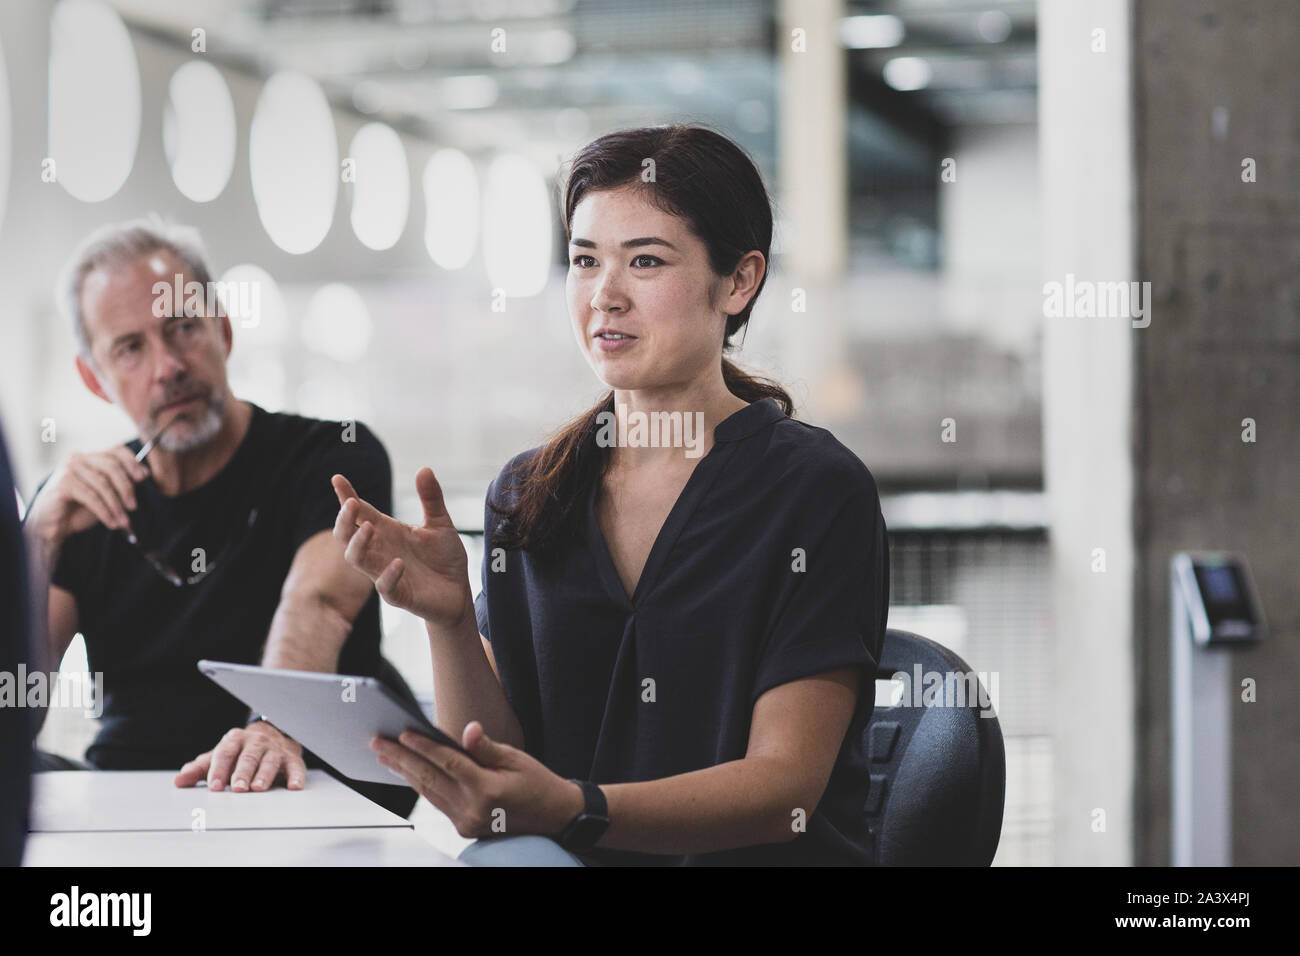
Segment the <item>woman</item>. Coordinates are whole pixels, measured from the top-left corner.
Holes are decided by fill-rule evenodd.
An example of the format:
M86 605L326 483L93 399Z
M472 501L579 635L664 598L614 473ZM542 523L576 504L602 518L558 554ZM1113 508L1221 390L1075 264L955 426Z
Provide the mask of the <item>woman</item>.
M461 855L469 863L702 864L868 863L871 841L861 818L868 778L861 737L874 701L874 672L887 622L888 556L877 491L869 469L827 431L791 419L792 400L778 385L749 376L722 356L747 322L766 277L772 229L771 204L757 170L739 146L705 127L673 125L612 133L586 146L573 161L563 197L570 258L566 292L575 337L595 373L612 391L543 446L515 456L488 487L482 593L472 600L465 554L429 468L415 477L425 516L422 528L401 524L359 501L342 475L333 479L341 505L336 529L351 564L370 575L383 598L424 618L430 636L439 724L462 741L471 758L415 734L373 743L380 760L452 819L462 836L482 837ZM654 413L680 413L681 430L645 435Z

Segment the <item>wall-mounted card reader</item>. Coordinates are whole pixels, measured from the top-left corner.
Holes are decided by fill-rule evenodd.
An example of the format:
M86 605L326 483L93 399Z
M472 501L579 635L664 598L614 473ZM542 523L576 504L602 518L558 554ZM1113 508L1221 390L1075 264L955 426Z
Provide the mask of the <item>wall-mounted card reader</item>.
M1256 593L1246 562L1238 555L1222 552L1189 553L1180 551L1172 559L1173 581L1178 590L1173 605L1176 609L1181 604L1195 642L1199 645L1237 645L1262 640L1264 623Z
M1240 695L1232 682L1233 649L1249 649L1263 639L1264 619L1248 567L1243 557L1225 552L1174 553L1170 566L1172 750L1171 811L1171 861L1174 866L1230 866L1232 855L1232 715Z

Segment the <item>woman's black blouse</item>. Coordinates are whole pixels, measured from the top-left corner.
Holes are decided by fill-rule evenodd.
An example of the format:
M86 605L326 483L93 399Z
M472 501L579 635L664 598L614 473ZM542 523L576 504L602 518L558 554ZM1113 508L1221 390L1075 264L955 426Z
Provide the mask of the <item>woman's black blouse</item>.
M479 630L490 641L504 689L523 729L526 750L559 775L602 783L647 781L696 770L745 757L754 702L772 687L850 664L862 668L858 704L825 793L794 840L713 853L656 855L597 849L582 856L588 863L672 865L869 863L871 843L863 816L869 780L863 737L874 703L875 672L886 628L889 580L886 532L874 479L864 463L826 430L789 418L772 397L738 410L716 426L712 449L699 461L655 540L633 596L627 597L595 516L596 487L580 511L578 535L544 559L525 551L497 551L494 541L503 518L492 508L512 504L511 479L537 449L514 456L488 488L482 590L475 602ZM791 808L792 831L801 817Z

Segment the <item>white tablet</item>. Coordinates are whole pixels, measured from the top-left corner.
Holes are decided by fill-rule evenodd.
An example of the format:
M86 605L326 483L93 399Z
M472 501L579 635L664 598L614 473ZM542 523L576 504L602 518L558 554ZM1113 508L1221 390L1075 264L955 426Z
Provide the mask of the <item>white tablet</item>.
M273 668L205 660L199 660L198 667L202 673L351 780L402 785L402 781L377 761L377 753L368 747L371 739L377 736L396 740L404 730L411 730L465 753L459 744L428 721L414 706L395 696L388 687L376 678Z

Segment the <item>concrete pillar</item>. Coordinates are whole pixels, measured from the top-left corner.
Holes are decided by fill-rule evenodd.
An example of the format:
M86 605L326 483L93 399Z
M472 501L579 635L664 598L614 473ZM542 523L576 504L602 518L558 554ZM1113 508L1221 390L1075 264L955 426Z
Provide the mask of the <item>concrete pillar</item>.
M839 39L839 22L845 16L843 0L780 0L777 45L779 56L779 167L781 172L778 211L787 226L785 256L793 269L812 280L841 276L846 262L849 229L846 124L847 108L846 53Z
M1300 608L1295 598L1296 487L1300 487L1300 379L1295 372L1300 333L1300 192L1297 180L1300 80L1291 55L1300 39L1300 10L1283 0L1218 0L1072 3L1040 2L1040 109L1045 222L1045 279L1151 283L1141 328L1122 318L1044 318L1045 475L1052 506L1053 597L1057 656L1056 862L1167 865L1170 861L1169 557L1176 550L1236 549L1250 560L1270 629L1266 645L1232 655L1232 764L1233 864L1286 864L1300 859L1300 828L1294 825L1293 795L1300 787L1300 713L1294 705ZM1096 548L1104 549L1105 572L1090 567ZM1105 831L1094 830L1097 811L1105 811Z
M1266 644L1231 654L1232 789L1234 865L1293 865L1300 860L1300 825L1296 824L1295 796L1300 790L1300 711L1294 700L1300 677L1300 604L1296 597L1300 469L1300 165L1300 74L1294 63L1300 39L1300 9L1291 0L1147 0L1134 6L1133 30L1138 270L1151 283L1155 302L1150 327L1136 334L1135 426L1137 579L1135 640L1139 687L1136 811L1139 825L1135 864L1166 865L1170 860L1169 558L1174 550L1221 549L1241 551L1249 560L1269 627ZM1255 702L1243 701L1243 680L1254 682Z
M839 38L839 24L845 14L843 0L780 0L777 13L778 89L778 186L774 198L782 265L792 293L791 301L767 303L774 321L782 323L780 366L773 371L793 388L797 416L816 421L832 409L816 405L857 404L860 384L846 365L842 346L845 303L838 280L843 275L848 257L847 82L846 52ZM794 290L802 290L803 312L793 300ZM814 397L814 403L804 406L805 396Z
M1150 329L1137 329L1126 319L1043 316L1044 481L1049 501L1052 627L1056 666L1053 801L1055 864L1124 865L1132 863L1135 693L1133 666L1133 537L1131 428L1133 351L1136 339ZM1125 0L1098 0L1085 4L1059 0L1041 0L1039 5L1040 135L1043 212L1043 281L1065 283L1067 274L1096 283L1134 280L1129 2Z

